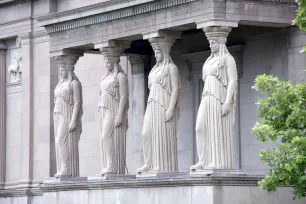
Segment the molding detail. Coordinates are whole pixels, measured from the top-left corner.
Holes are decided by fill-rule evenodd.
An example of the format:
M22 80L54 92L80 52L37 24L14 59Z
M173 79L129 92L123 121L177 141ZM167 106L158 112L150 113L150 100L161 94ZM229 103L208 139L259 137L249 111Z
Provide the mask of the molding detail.
M164 1L160 1L146 4L147 5L138 5L121 9L122 10L114 11L110 11L100 15L93 16L87 17L80 19L76 19L73 21L65 22L56 24L44 25L45 26L48 33L60 32L61 31L68 30L81 27L88 26L105 22L120 19L134 16L142 14L165 9L177 6L194 2L198 1L200 0L168 0ZM37 19L41 24L44 20L42 16L41 18L37 18Z

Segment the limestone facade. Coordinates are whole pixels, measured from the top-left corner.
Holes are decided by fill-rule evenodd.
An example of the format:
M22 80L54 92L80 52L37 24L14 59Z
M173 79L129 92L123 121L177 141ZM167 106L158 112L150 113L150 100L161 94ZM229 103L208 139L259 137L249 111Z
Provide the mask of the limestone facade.
M95 0L40 0L36 1L0 0L0 187L6 193L15 193L18 187L35 188L47 177L52 177L56 172L55 144L53 128L54 90L60 79L59 72L55 58L70 52L84 53L75 66L75 72L83 86L83 113L82 121L83 129L79 144L80 176L90 176L100 173L100 135L98 110L99 92L99 84L106 71L103 69L105 62L98 48L105 47L110 40L118 40L130 43L121 57L120 63L128 78L129 88L129 121L126 142L126 173L135 174L136 169L144 164L141 133L148 94L147 81L149 72L155 63L153 51L148 41L143 39L144 34L166 30L182 32L182 37L173 44L171 56L179 70L181 82L180 97L180 117L177 128L177 143L178 171L189 172L189 167L198 161L195 134L195 124L203 84L201 80L201 70L205 61L210 54L209 45L204 33L196 26L203 24L219 24L234 21L238 23L238 28L233 28L228 38L227 47L237 62L238 80L236 119L234 131L234 167L247 170L247 175L263 175L270 169L260 162L258 155L259 149L273 147L272 143L260 144L249 131L256 120L256 102L261 96L250 88L256 76L263 73L272 74L282 79L297 82L306 78L306 74L303 70L306 62L306 56L299 53L306 40L306 34L291 26L291 22L295 15L296 5L293 0L275 1L258 0L254 1L224 0ZM10 83L9 68L13 62L15 51L22 55L22 69L21 80L16 83Z

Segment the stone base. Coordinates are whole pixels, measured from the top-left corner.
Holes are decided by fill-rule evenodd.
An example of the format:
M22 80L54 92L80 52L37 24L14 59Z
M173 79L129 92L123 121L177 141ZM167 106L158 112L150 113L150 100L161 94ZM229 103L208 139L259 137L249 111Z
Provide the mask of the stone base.
M43 183L53 183L68 182L83 182L88 180L88 178L86 177L61 177L57 178L55 177L51 177L49 178L45 178L47 179L43 180Z
M88 181L92 181L107 180L123 180L136 179L136 175L132 175L116 174L103 174L105 175L100 175L88 177Z
M136 177L137 179L140 178L172 178L177 177L188 176L188 173L184 172L144 172L140 173L137 173Z
M276 192L269 193L258 188L258 182L264 177L254 176L234 176L212 176L194 177L184 176L172 178L148 179L136 179L108 181L89 181L48 183L44 183L35 189L26 189L4 190L0 191L0 204L30 204L47 204L91 204L102 203L113 204L117 203L128 204L196 204L254 204L262 204L266 203L277 204L306 204L306 197L302 200L292 200L292 188L288 187L283 187L277 188ZM49 181L55 181L60 179L50 178ZM175 175L176 172L171 174Z
M237 169L203 169L201 170L193 170L190 172L190 176L193 177L210 176L242 176L246 175L246 171L245 170Z

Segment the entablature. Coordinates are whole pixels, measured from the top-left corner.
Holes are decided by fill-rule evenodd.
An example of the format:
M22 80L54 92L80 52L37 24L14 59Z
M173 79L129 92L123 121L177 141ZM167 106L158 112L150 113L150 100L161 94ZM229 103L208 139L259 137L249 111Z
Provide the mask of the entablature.
M86 49L94 49L95 45L99 44L112 40L130 40L130 41L142 39L142 34L159 30L185 31L192 29L196 29L196 22L217 18L234 20L241 25L246 25L280 27L286 27L290 26L295 15L296 6L292 4L288 4L288 0L281 4L280 0L270 1L269 5L262 0L254 1L247 1L235 0L227 1L205 0L134 0L128 1L118 0L114 0L85 7L62 12L49 14L44 16L37 17L38 22L45 28L50 37L50 51L52 52L67 48Z

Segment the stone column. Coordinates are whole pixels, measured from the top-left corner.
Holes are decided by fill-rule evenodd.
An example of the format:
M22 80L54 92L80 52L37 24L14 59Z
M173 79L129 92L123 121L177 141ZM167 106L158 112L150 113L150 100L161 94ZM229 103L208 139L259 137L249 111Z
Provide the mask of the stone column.
M161 86L152 85L150 90L153 98L149 99L150 101L143 123L142 138L144 161L144 165L136 170L137 174L147 173L160 172L174 172L178 171L177 135L179 112L180 77L179 70L172 60L170 54L172 45L174 44L175 40L181 38L181 32L157 30L152 32L143 33L143 39L148 39L155 53L156 61L155 69L162 70L163 75L162 76L165 83L160 84ZM153 74L148 77L154 83L160 80L158 74ZM165 97L164 99L160 99L159 95L165 94L169 90L169 97ZM156 73L161 73L157 71Z
M101 175L114 174L125 174L126 170L126 137L128 125L128 121L129 95L127 74L122 69L120 63L120 58L124 52L125 48L129 47L130 42L122 41L116 41L112 40L101 44L99 48L104 57L105 65L104 69L107 68L106 76L110 73L114 77L102 77L100 89L100 101L102 96L103 98L104 104L99 103L99 120L101 129L102 129L100 138L101 158ZM106 97L104 91L111 89L114 93L112 96ZM103 107L105 105L108 110L110 110L109 115L104 114ZM114 121L106 122L108 116L115 119ZM105 83L117 83L117 87L115 87ZM106 105L110 103L114 105ZM118 103L114 102L118 100Z
M131 130L132 136L132 155L126 158L131 160L129 164L131 169L135 169L143 163L142 146L142 141L141 134L142 130L145 111L146 103L146 91L147 89L145 81L145 72L144 74L145 65L148 61L148 57L139 55L131 54L133 55L129 55L129 60L131 65L132 77L132 120L130 124L132 124L132 132Z
M225 173L226 174L245 174L245 171L236 170L239 169L239 156L236 154L240 152L239 135L239 131L235 130L234 123L240 120L237 116L237 105L239 105L239 98L237 98L238 86L238 81L237 66L234 57L230 58L226 58L227 63L229 59L229 68L231 72L229 76L227 69L225 72L218 67L207 66L206 69L217 69L217 76L221 79L218 84L214 84L214 81L206 76L206 83L216 87L223 83L226 83L226 92L219 96L215 95L215 98L206 98L206 103L202 106L200 106L198 114L196 130L197 138L197 149L199 156L199 162L191 167L192 172L196 172L199 170L211 174ZM225 63L225 54L232 56L228 51L226 46L227 38L232 28L237 27L238 22L225 19L209 19L204 21L196 22L198 29L203 29L207 38L212 44L212 55L215 49L215 55L221 63ZM223 111L223 108L228 111L223 114L221 118L218 117L217 111ZM207 104L213 104L216 99L221 101L220 106L213 106ZM209 89L209 85L205 88L206 90L214 96L214 89ZM233 98L228 98L227 94L231 89L233 93ZM203 120L203 117L209 117L211 121ZM236 74L232 78L231 82L229 78L232 74ZM212 107L216 110L207 112ZM223 130L221 132L217 131L219 127ZM227 77L226 82L221 78ZM208 128L203 128L204 124ZM205 156L210 154L212 156ZM217 43L220 45L217 47ZM200 117L202 113L202 119ZM209 58L207 59L214 60Z
M28 33L18 37L17 41L21 47L21 53L23 60L22 77L21 81L22 85L22 110L21 143L21 175L19 183L19 187L30 187L32 183L33 175L33 79L34 81L33 72L33 53L32 34Z
M79 177L80 170L79 167L79 138L82 137L82 130L81 132L82 126L82 118L81 120L82 114L80 116L79 113L83 111L83 105L82 101L83 97L82 95L80 97L80 108L76 120L76 128L68 135L74 138L69 140L67 144L57 144L54 140L54 147L52 143L52 148L56 148L54 152L55 155L51 155L51 157L55 158L56 167L56 174L53 175L56 177ZM66 70L69 71L75 72L75 69L71 70L72 66L73 68L79 59L79 57L83 56L84 52L83 50L65 49L58 51L54 51L50 53L51 61L52 65L56 68L58 73L59 73L58 65L65 66L69 65L69 70L66 66ZM69 145L71 147L64 157L58 153L63 151L64 149L68 148ZM82 93L82 87L81 82L76 84L77 86L77 90L81 95ZM53 127L52 131L54 131L54 122L60 124L62 123L59 121L53 121L54 119L53 117L49 119L52 120ZM54 164L54 161L50 161L50 164ZM58 135L51 135L54 137L58 137ZM65 134L64 137L68 137ZM73 97L73 95L69 97ZM72 114L73 110L70 114ZM68 175L67 170L69 173ZM70 110L64 110L69 111ZM66 165L66 167L63 166Z
M5 176L6 155L6 89L5 85L6 77L6 46L1 40L0 42L0 189L4 188Z

